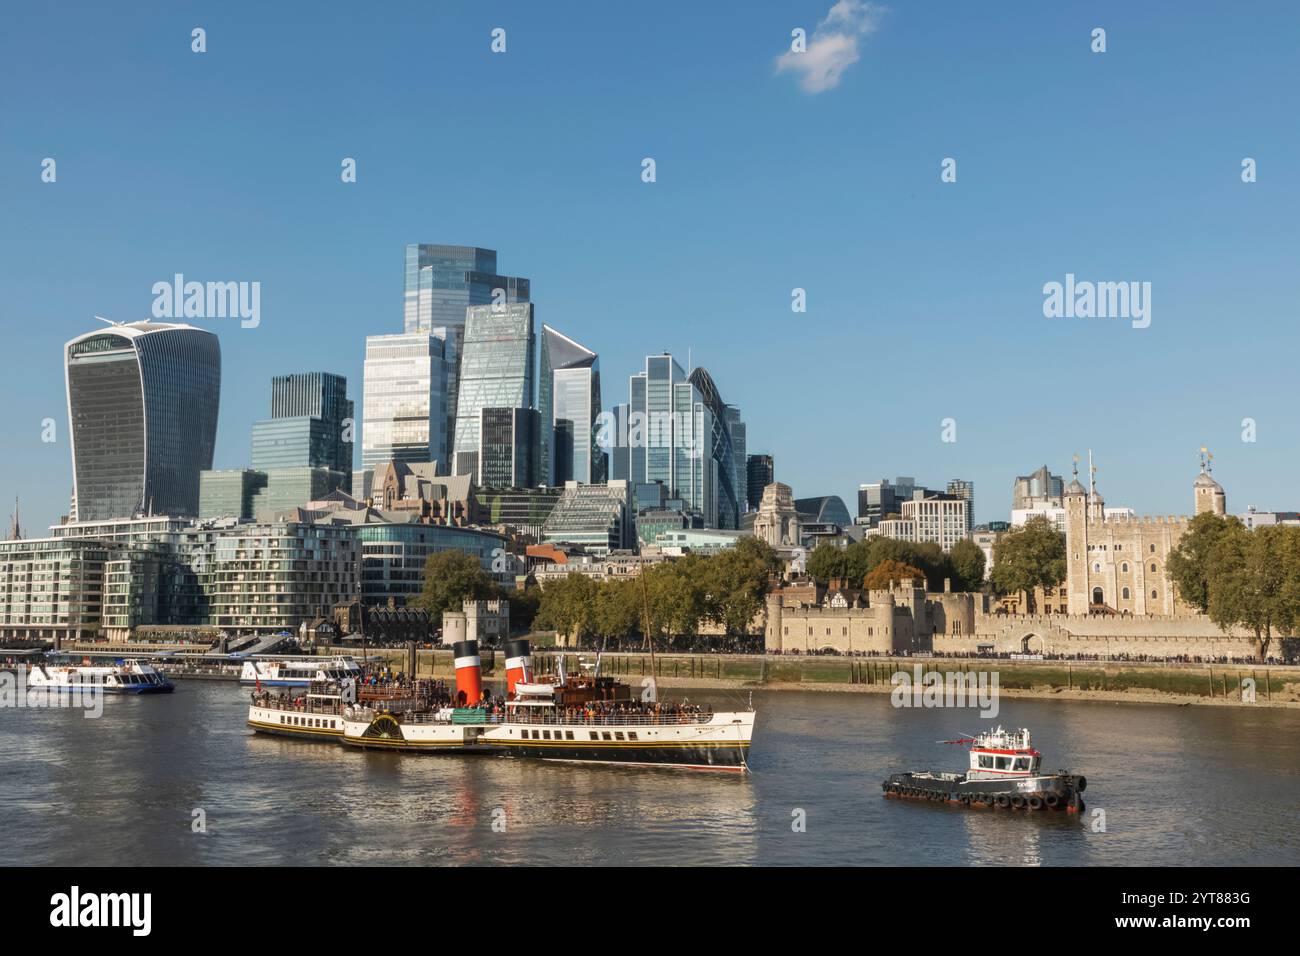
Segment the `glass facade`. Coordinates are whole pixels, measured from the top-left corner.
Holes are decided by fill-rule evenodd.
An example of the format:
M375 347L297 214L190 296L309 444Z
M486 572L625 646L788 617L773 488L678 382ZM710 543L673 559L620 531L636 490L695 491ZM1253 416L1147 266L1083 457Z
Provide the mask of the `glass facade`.
M251 520L254 514L254 503L256 494L266 486L267 478L265 473L248 469L208 470L201 474L199 516L202 520L227 516Z
M254 423L252 433L251 467L256 470L298 467L325 467L340 471L351 471L351 442L340 441L342 425L321 418L305 417L275 418Z
M670 354L647 356L645 370L629 378L629 404L616 406L606 439L610 477L635 484L661 482L671 498L680 499L685 509L702 515L707 527L737 529L746 506L746 429L738 407L724 405L710 375L701 367L687 375Z
M277 376L272 381L271 419L254 424L251 466L258 470L293 467L323 467L350 472L352 467L353 403L347 399L346 377L331 373L314 372Z
M476 557L485 571L493 573L494 552L505 547L503 536L481 531L416 523L373 523L356 526L362 555L361 594L364 606L386 604L390 597L396 598L399 605L404 605L422 592L425 562L429 556L446 551L459 551Z
M364 370L363 401L362 461L364 468L373 468L392 460L407 462L448 462L447 425L444 403L447 385L443 341L433 334L419 333L367 336Z
M747 499L750 511L755 511L761 502L763 491L767 486L775 481L774 474L774 461L772 455L748 455L747 460Z
M634 528L628 484L622 481L612 481L605 485L585 485L569 482L543 527L542 539L544 543L582 546L595 555L604 555L613 550L630 548L634 540Z
M538 485L538 435L540 428L540 416L537 410L525 408L484 408L481 413L477 484L495 487L509 487L528 488Z
M538 407L543 421L542 452L542 474L548 484L562 485L571 480L592 484L606 479L605 451L598 446L596 430L601 407L599 362L597 354L552 328L542 325Z
M296 467L280 469L270 469L265 472L265 485L253 495L251 514L240 516L246 518L261 519L274 513L305 506L310 502L320 500L336 490L346 490L345 485L351 484L351 473L324 468Z
M73 462L75 519L96 520L147 513L189 515L198 514L200 472L211 467L219 403L221 363L219 341L213 333L183 325L143 322L113 326L74 339L65 346L65 366Z
M471 306L467 312L453 453L478 455L481 415L483 408L532 408L534 399L535 339L532 304L513 304L498 308L491 306Z
M483 523L503 526L512 531L540 539L543 527L563 493L562 488L516 488L480 487L475 493L482 516Z
M404 328L407 333L432 333L444 340L445 380L443 407L446 420L444 431L448 445L453 442L459 392L460 369L467 307L494 304L494 290L502 290L498 299L504 304L529 302L530 298L529 279L497 275L497 254L494 250L450 245L408 244L405 250L404 294Z

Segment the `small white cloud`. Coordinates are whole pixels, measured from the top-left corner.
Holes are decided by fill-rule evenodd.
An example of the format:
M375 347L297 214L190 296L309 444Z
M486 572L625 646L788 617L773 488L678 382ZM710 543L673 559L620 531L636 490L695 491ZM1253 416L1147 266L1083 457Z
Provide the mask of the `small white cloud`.
M876 30L885 8L862 0L837 0L813 31L804 52L787 51L776 59L776 73L790 71L796 73L800 87L807 93L815 94L837 87L845 70L860 59L859 38Z

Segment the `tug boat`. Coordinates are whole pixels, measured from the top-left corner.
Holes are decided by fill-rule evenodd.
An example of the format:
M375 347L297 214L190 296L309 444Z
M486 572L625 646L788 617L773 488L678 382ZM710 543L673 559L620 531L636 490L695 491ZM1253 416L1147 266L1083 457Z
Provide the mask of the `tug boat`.
M172 682L148 664L138 660L128 659L109 665L65 665L33 664L27 678L28 688L63 691L93 689L98 692L133 695L171 693L174 689Z
M1040 769L1042 754L1032 747L1029 729L1006 731L1000 725L995 730L942 743L970 746L970 769L965 773L922 771L892 774L882 785L884 797L920 799L971 807L988 807L1005 809L1048 810L1081 813L1086 808L1082 796L1087 778L1061 770L1054 774L1041 774Z
M247 685L297 687L305 688L314 682L335 681L362 676L362 669L352 657L257 659L244 661L239 682Z
M634 702L630 686L600 673L598 662L593 673L570 677L562 673L553 681L534 681L529 643L520 639L506 644L506 692L504 705L491 704L482 689L477 643L469 640L455 645L456 685L455 705L428 711L358 707L345 714L343 743L352 746L403 751L489 753L538 759L746 772L755 715L753 711L717 713L689 705Z

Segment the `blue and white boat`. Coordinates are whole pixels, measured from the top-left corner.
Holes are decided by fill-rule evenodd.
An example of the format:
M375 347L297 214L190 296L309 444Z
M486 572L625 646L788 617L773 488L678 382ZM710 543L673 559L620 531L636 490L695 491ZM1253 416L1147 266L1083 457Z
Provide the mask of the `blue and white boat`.
M31 689L44 689L61 691L93 689L102 693L125 694L146 694L169 693L175 689L170 680L146 663L132 659L119 661L109 665L66 665L34 664L27 677L27 686Z

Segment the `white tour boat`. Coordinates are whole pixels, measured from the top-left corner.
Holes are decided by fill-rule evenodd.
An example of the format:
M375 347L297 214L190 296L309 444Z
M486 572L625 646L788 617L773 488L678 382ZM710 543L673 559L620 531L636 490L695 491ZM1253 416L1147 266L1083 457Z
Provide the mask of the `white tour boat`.
M151 694L172 692L175 688L171 681L148 664L131 658L109 665L79 664L34 664L27 677L28 687L52 690L94 690L98 692L120 694Z
M264 686L306 687L315 682L340 681L349 678L360 678L362 669L352 657L314 658L253 659L245 660L240 677L241 684L257 684Z

